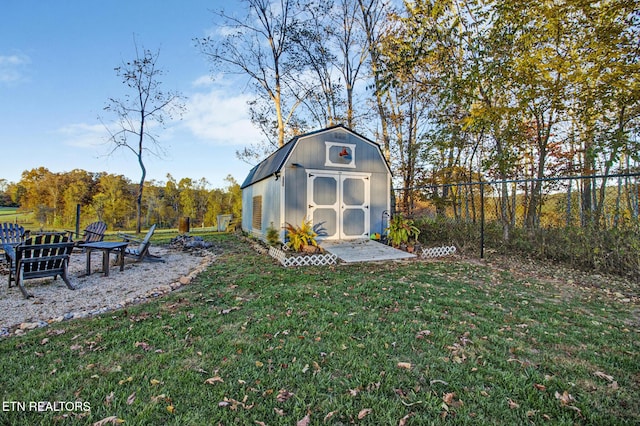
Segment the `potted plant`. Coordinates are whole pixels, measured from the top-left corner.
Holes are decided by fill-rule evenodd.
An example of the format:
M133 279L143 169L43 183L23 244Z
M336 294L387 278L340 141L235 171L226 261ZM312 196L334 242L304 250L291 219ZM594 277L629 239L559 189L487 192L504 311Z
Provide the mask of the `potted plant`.
M388 239L392 246L397 248L408 245L410 241L417 241L420 231L414 224L413 220L402 217L402 215L397 215L392 217L386 230Z
M299 252L314 253L318 251L318 246L315 238L319 235L315 231L310 220L305 217L302 221L301 225L297 226L286 223L284 229L286 229L289 246L294 251Z

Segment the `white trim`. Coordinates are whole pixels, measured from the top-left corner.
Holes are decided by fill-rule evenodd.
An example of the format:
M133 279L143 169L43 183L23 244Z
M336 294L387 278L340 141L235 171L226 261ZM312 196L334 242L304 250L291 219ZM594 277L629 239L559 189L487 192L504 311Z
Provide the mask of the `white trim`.
M279 231L280 241L285 242L285 236L286 232L284 228L285 226L285 207L286 205L285 200L286 190L285 192L286 184L285 186L286 178L286 174L283 170L280 174L279 180L281 180L280 193L280 220Z
M350 168L356 168L356 144L350 143L333 142L325 141L325 167ZM330 149L337 146L342 147L348 148L351 150L352 162L345 164L332 162L330 158Z
M313 216L309 212L317 206L309 207L313 198L313 186L310 182L317 177L330 177L336 179L336 202L332 205L323 205L322 208L333 208L336 215L336 233L320 239L333 240L354 239L368 237L371 233L371 179L372 173L327 170L305 169L307 185L307 204L306 215L310 220ZM351 178L359 178L365 180L364 193L364 204L360 207L364 212L363 235L348 235L344 234L343 219L345 209L357 209L357 206L348 206L344 204L343 197L343 186L344 180ZM313 174L313 178L309 176Z

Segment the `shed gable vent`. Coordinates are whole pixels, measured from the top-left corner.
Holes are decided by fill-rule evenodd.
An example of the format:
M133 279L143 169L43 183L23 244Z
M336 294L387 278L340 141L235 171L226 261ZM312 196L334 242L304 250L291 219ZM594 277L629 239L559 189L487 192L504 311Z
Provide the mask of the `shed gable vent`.
M252 228L256 230L262 230L262 196L254 196L252 200Z

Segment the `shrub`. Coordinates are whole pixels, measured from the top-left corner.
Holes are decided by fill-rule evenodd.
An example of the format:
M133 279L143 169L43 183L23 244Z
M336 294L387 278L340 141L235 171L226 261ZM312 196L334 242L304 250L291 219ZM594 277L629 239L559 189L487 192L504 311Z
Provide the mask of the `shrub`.
M409 219L406 219L400 215L396 215L391 218L387 231L389 240L395 247L408 243L412 237L417 240L421 230L415 226L413 220Z
M499 221L486 222L484 229L484 247L501 254L512 254L553 261L580 269L603 273L609 273L627 277L636 280L640 279L640 227L630 225L623 228L604 229L589 227L546 227L532 230L521 227L510 228L509 239L504 241L502 225ZM480 238L480 224L444 218L421 218L415 222L421 232L422 242L428 245L456 245L461 252L469 254L479 254Z
M295 251L299 252L303 251L305 246L312 246L317 247L317 243L315 239L318 235L315 231L311 221L306 219L306 216L302 221L301 225L297 226L286 223L284 229L286 230L289 241L289 246Z
M277 229L273 226L273 222L272 221L270 225L267 229L266 234L266 239L268 244L272 246L277 246L281 245L281 243L279 237L279 233Z

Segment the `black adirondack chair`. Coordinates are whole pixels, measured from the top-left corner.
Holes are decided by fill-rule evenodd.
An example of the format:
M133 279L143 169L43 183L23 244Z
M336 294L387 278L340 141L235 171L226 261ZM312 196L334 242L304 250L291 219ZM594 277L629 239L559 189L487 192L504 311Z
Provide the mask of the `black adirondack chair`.
M7 254L10 258L12 266L9 276L9 287L14 279L26 299L31 297L24 285L24 280L39 278L60 276L70 290L75 290L67 275L69 260L74 244L65 233L45 233L28 238L23 242L14 247L6 246Z

